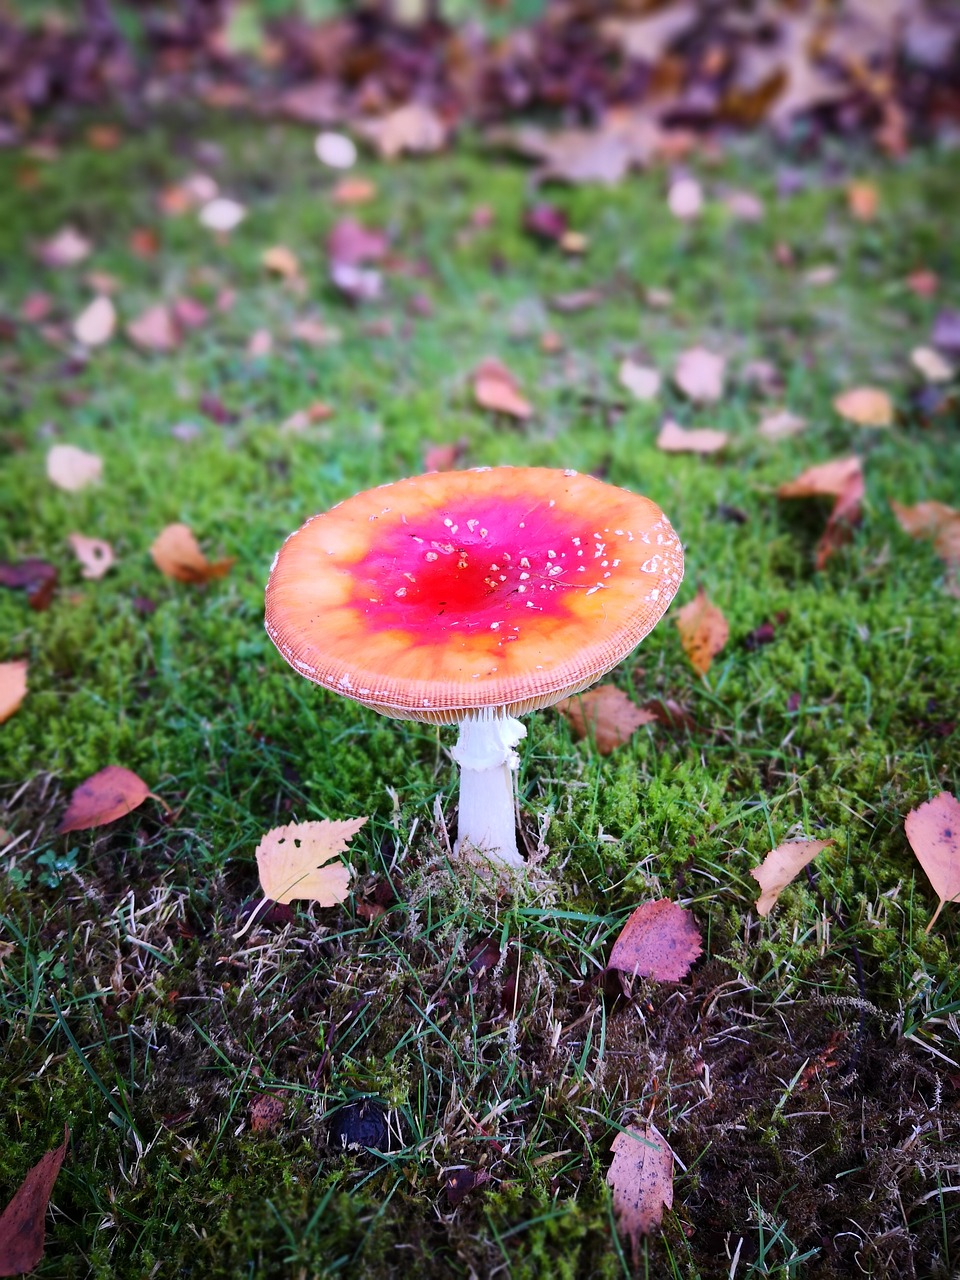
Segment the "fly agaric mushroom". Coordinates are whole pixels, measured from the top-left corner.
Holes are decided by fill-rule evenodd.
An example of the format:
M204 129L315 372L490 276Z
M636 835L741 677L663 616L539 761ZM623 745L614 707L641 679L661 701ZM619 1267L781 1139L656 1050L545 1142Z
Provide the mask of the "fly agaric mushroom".
M515 717L582 691L622 660L659 621L677 590L683 575L682 544L653 501L572 471L503 467L420 475L359 494L312 518L289 536L274 560L266 592L266 629L281 654L295 670L324 687L392 717L459 726L460 736L451 753L461 770L457 852L473 847L493 862L523 867L516 841L514 774L520 760L515 749L527 730Z

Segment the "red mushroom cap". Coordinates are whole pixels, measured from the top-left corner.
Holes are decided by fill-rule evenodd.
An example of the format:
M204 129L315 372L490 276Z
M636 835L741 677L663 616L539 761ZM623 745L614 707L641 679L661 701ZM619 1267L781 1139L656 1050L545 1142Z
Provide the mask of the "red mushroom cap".
M281 654L297 671L329 689L391 716L445 723L457 722L486 707L516 714L553 703L588 686L630 653L663 615L683 578L683 552L678 538L660 509L650 500L573 471L504 467L421 475L358 494L310 520L288 538L275 559L266 591L266 628Z

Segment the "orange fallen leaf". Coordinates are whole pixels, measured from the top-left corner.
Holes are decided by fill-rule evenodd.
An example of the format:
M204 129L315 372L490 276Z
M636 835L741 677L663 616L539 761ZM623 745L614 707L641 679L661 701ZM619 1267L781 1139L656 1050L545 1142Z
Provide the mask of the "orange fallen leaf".
M619 688L611 684L605 684L557 703L556 708L567 720L576 738L581 739L588 736L594 740L598 753L606 755L627 742L634 732L644 724L657 722L654 713L639 707Z
M266 899L285 904L297 899L310 899L328 907L344 900L349 892L352 869L338 860L338 855L345 850L349 841L367 822L367 817L338 821L324 820L289 824L272 829L262 837L256 852L260 883Z
M331 195L332 202L337 205L352 206L367 203L375 198L377 193L377 188L375 183L369 180L356 177L343 179L334 186Z
M701 587L694 599L677 612L676 623L680 633L681 643L695 671L702 675L708 671L714 658L722 651L729 637L729 626L721 610L710 601Z
M651 1122L641 1127L629 1126L617 1135L612 1144L613 1159L605 1180L612 1189L613 1206L620 1232L630 1239L635 1263L639 1262L640 1240L660 1226L664 1208L671 1209L673 1202L673 1153L667 1142Z
M86 347L97 347L105 344L113 335L116 325L116 310L109 297L101 295L94 298L74 320L73 331L75 339Z
M697 428L687 429L671 419L666 419L657 437L656 446L665 452L709 454L717 452L725 447L728 442L728 433L708 428Z
M875 219L879 204L879 193L874 185L865 181L854 181L848 185L846 192L847 206L850 214L856 221L867 222Z
M759 866L751 869L751 874L758 882L761 892L757 902L757 913L762 916L768 915L783 889L792 882L799 872L825 848L833 843L832 838L824 841L814 840L795 840L784 842L769 852Z
M6 722L17 710L27 694L27 682L28 664L25 659L0 663L0 723Z
M151 555L156 565L164 575L183 582L197 584L225 576L235 562L235 557L229 557L211 563L202 552L191 529L186 524L178 523L166 526L151 545Z
M167 352L173 351L179 345L180 335L170 308L163 304L157 304L150 307L126 326L127 337L136 346L146 351Z
M46 462L46 471L48 478L56 487L69 492L76 492L101 479L103 465L100 457L72 445L55 445L48 452Z
M58 827L59 833L96 828L113 822L136 809L148 798L156 799L168 813L171 809L161 798L150 791L146 783L135 773L121 766L110 765L104 768L81 783L72 793L67 810Z
M283 1118L284 1112L284 1102L282 1097L272 1094L259 1094L250 1101L248 1110L251 1132L255 1133L272 1134L277 1130Z
M45 1220L50 1197L65 1156L70 1132L65 1124L63 1143L57 1148L46 1153L29 1172L0 1217L0 1276L17 1276L26 1274L36 1268L43 1256L45 1239Z
M264 251L262 258L262 264L267 271L287 279L296 279L300 274L300 264L294 253L287 247L283 245L276 245Z
M484 409L522 419L530 417L533 413L532 405L520 394L516 378L500 361L490 358L483 361L474 374L474 393L477 404Z
M926 929L929 932L946 902L960 902L960 800L948 792L944 791L907 814L905 821L905 831L912 850L923 868L939 899L938 906Z
M857 425L876 428L891 426L894 420L894 413L892 400L886 392L877 388L865 386L854 388L835 397L832 405L841 416Z
M934 500L919 503L912 507L904 506L894 501L890 504L898 521L905 532L915 539L928 538L932 540L937 554L951 567L960 566L960 511Z
M68 542L81 565L83 577L90 580L97 580L103 577L114 563L115 558L113 550L109 543L101 539L91 538L79 533L68 534Z
M691 912L668 900L664 899L641 904L627 919L613 946L607 966L631 975L649 977L661 982L676 982L684 978L702 951L701 935Z
M726 361L724 357L713 353L702 347L694 347L680 353L675 366L674 380L679 389L691 400L698 403L713 403L719 401L723 396Z
M836 500L823 534L818 542L815 562L817 570L822 569L831 555L849 539L851 527L859 520L865 487L861 460L856 456L837 459L809 468L793 481L780 485L777 491L780 498L802 498L814 496L834 496Z

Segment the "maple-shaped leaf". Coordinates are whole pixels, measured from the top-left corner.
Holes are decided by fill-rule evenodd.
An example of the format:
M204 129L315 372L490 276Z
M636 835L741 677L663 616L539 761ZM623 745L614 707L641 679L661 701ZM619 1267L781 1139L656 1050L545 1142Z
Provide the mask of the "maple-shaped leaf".
M946 902L960 901L960 800L948 792L944 791L908 813L905 822L905 831L912 849L938 896L938 906L926 928L928 933Z
M261 887L267 899L285 904L297 899L311 899L323 906L333 905L346 899L353 870L338 860L337 856L346 849L348 841L368 822L366 817L337 821L324 820L289 824L272 829L262 837L256 852Z
M691 912L665 899L644 903L631 914L617 938L611 951L608 967L628 974L649 977L662 982L676 982L683 978L702 951L701 936Z
M814 840L795 840L784 842L769 852L759 866L751 870L751 874L757 881L761 890L757 903L758 914L762 916L768 915L783 889L792 882L799 872L825 848L834 842L829 839L824 841Z
M673 1153L667 1142L651 1122L641 1127L629 1126L617 1135L612 1144L613 1159L605 1179L613 1193L613 1206L619 1229L631 1242L635 1263L639 1257L640 1239L660 1226L664 1208L671 1208L673 1203Z
M64 1140L59 1147L46 1153L30 1171L0 1216L0 1276L19 1276L31 1271L39 1264L44 1252L45 1221L49 1200L66 1152L70 1130L64 1125Z
M137 808L148 798L156 799L170 813L169 807L163 800L150 791L146 783L135 773L121 766L107 766L79 785L72 794L67 810L58 828L59 833L96 828L117 820Z
M627 742L637 728L645 724L655 722L657 718L653 712L639 707L621 690L612 684L605 684L560 702L555 707L567 720L576 738L592 737L599 753L605 755Z
M694 600L679 610L676 616L676 623L680 633L681 643L695 671L702 675L708 671L714 657L722 651L729 637L729 625L721 610L709 600L701 587Z

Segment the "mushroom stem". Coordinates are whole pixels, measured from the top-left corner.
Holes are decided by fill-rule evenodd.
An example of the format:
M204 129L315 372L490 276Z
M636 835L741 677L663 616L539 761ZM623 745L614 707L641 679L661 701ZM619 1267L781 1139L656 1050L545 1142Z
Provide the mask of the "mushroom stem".
M461 769L460 784L458 836L454 851L459 855L468 847L484 854L490 861L513 867L526 866L517 849L514 775L520 763L515 747L526 735L526 727L515 719L494 709L484 709L475 717L461 720L459 738L450 753Z

